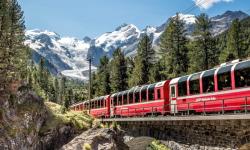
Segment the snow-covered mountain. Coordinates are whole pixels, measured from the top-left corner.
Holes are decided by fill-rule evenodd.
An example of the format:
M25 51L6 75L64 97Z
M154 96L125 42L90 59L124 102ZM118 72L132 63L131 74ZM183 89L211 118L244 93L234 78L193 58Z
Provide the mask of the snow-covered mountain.
M91 55L93 59L93 68L99 64L99 58L105 55L112 57L112 54L116 48L121 48L126 55L127 56L134 56L136 53L136 47L141 37L146 34L149 35L152 40L153 46L157 47L159 44L160 35L162 34L169 21L169 19L159 27L147 26L145 29L141 30L132 24L123 24L111 32L107 32L93 39L86 37L82 39L78 39L70 37L63 37L53 32L38 30L30 30L26 31L26 36L27 40L25 42L33 51L33 59L37 64L42 56L46 59L46 65L53 74L61 74L65 76L77 79L84 80L88 80L87 74L88 68L87 56ZM228 11L223 14L211 18L212 24L213 25L212 32L215 35L221 34L223 32L228 29L232 21L237 18L241 20L249 16L243 12L239 11ZM195 16L190 14L179 14L181 19L184 21L188 36L190 37L194 29L195 20L196 20Z
M85 37L82 41L75 38L67 37L61 37L57 34L53 32L37 30L27 30L26 33L26 39L25 44L29 46L33 50L32 53L33 60L38 64L42 56L46 59L47 64L50 64L49 70L54 74L60 74L74 78L83 80L87 80L85 73L88 69L87 55L89 50L90 46L91 39Z

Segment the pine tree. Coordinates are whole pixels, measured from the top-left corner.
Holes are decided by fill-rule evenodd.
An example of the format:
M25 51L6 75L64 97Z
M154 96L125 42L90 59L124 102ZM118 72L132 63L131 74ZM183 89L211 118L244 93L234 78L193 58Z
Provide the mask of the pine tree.
M59 100L59 104L64 104L65 100L66 88L66 77L62 77L60 81L60 91L59 95L60 99Z
M133 70L135 66L134 60L135 59L131 57L127 57L126 59L127 69L128 83L128 87L133 87L134 83L132 82L134 82L133 75Z
M27 62L29 58L30 54L29 53L29 48L25 47L23 43L25 39L25 35L24 33L25 29L24 22L23 11L22 11L20 6L17 1L18 0L11 0L10 3L10 10L11 28L9 42L9 47L11 51L10 55L12 56L11 59L11 63L14 64L14 68L16 73L15 76L18 78L24 79L27 75Z
M21 9L16 0L1 0L0 3L0 75L0 90L6 90L10 82L12 82L21 78L24 73L27 77L27 73L28 71L27 69L28 51L29 50L24 47L23 41L24 43L24 30L25 30L23 18L23 13Z
M220 56L220 62L224 62L233 60L234 59L241 59L247 56L246 50L244 48L244 32L242 29L241 23L240 23L239 19L237 19L233 21L231 26L227 34L227 38L226 47L222 52Z
M203 13L196 17L195 29L194 34L194 41L192 41L189 45L190 52L189 50L190 66L189 71L192 72L190 73L209 69L211 68L218 64L218 51L216 48L216 40L212 37L211 30L212 26L211 22L209 18L206 14Z
M113 59L112 59L110 67L111 67L111 73L110 77L111 85L112 92L116 92L126 90L128 85L127 82L127 70L126 61L125 57L120 48L119 48L115 50L113 54Z
M68 108L70 103L71 104L72 104L74 100L74 94L72 89L68 89L68 96L67 94L68 98L67 96L68 101L68 105L66 105L67 107L65 108Z
M58 79L56 78L54 78L54 82L53 87L54 85L55 93L54 93L55 95L54 99L55 97L54 101L58 103L59 103L59 95L60 91L59 90L59 86Z
M132 86L138 85L142 85L148 83L149 81L150 68L151 68L154 61L155 55L154 51L152 48L151 42L150 38L146 35L144 36L143 36L138 45L137 50L137 55L135 58L135 66L133 70L132 77L131 81L130 82Z
M158 82L165 79L163 74L162 73L163 68L162 67L160 61L159 61L155 63L150 70L150 74L149 79L150 83L153 83Z
M100 59L100 64L97 71L97 81L98 85L96 90L96 94L97 96L101 96L105 95L110 94L111 90L110 85L110 77L109 68L110 70L109 64L109 60L107 56L105 56Z
M97 80L97 76L95 72L93 72L91 78L92 76L92 86L91 95L93 96L97 96L96 93L98 84ZM88 82L88 84L89 84L89 83Z
M163 67L165 71L165 76L169 77L167 78L172 78L180 76L184 74L186 74L188 66L188 59L187 55L188 51L187 46L187 41L185 31L184 23L180 18L178 14L175 17L171 18L168 26L167 26L160 39L160 53L162 54L162 58L161 62L163 62Z

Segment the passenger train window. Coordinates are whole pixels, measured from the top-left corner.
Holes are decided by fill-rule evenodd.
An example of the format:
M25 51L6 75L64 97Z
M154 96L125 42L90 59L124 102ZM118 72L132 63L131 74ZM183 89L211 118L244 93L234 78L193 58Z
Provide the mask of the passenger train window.
M150 87L148 89L148 100L151 101L155 100L154 92L155 84L154 85L150 85Z
M172 98L176 97L175 86L171 86L171 96Z
M227 67L220 68L217 74L218 86L218 90L226 90L231 89L231 67L233 66L225 66Z
M95 108L98 108L98 102L99 101L95 100Z
M178 96L186 96L187 94L187 76L185 77L181 77L178 82Z
M216 69L212 69L214 70L209 70L204 72L202 76L202 83L203 93L215 92L214 91L214 74Z
M243 62L236 65L235 70L235 84L236 88L243 87L245 87L250 86L250 61L245 61L247 62Z
M141 92L141 101L144 102L147 100L147 89L145 88L146 89L142 89Z
M97 106L97 108L100 108L100 100L96 100Z
M133 103L133 91L130 91L129 94L129 102L130 104Z
M137 92L136 92L134 93L135 97L135 103L141 102L140 101L140 95L139 94L141 93Z
M200 82L199 77L200 79L200 73L196 74L195 74L191 76L189 81L190 93L192 95L201 93L200 92Z
M116 94L113 98L113 102L114 106L117 106L117 96Z
M127 94L126 91L123 95L123 103L124 105L128 104Z
M119 94L118 96L118 100L117 105L122 105L122 94Z
M100 99L100 108L103 108L103 99Z

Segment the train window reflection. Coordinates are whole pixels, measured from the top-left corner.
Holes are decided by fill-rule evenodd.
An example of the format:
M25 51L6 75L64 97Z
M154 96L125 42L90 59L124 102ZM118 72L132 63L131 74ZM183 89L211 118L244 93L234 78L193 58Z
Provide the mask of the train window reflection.
M141 93L137 92L136 92L134 93L135 97L135 103L138 103L140 101L140 97L139 94Z
M199 74L192 75L192 77L191 77L189 82L190 88L190 93L191 95L195 94L199 94L200 92L200 82L199 78L201 73L197 73Z
M218 79L217 78L218 82L218 90L226 90L231 89L231 67L233 66L228 66L221 68L218 72L217 77Z
M144 102L147 100L147 89L142 89L141 94L141 101Z
M243 87L245 87L250 86L250 61L245 61L247 62L238 63L240 64L236 65L235 70L235 84L236 88Z
M126 91L123 95L123 102L124 106L126 104L128 104L127 93Z
M118 100L117 105L122 105L122 94L119 94L118 98L117 102Z
M114 107L115 106L117 106L117 96L116 94L113 98Z
M129 102L130 104L133 103L133 92L131 92L133 91L129 92Z
M186 96L187 94L187 76L185 77L183 77L179 79L178 84L178 96Z
M151 85L150 86L148 89L148 100L151 101L155 100L154 90L155 86L155 84Z
M202 77L203 93L215 92L214 91L214 77L215 69L211 70L209 70L205 72L204 73Z
M175 86L171 86L171 97L174 97L172 98L176 97Z

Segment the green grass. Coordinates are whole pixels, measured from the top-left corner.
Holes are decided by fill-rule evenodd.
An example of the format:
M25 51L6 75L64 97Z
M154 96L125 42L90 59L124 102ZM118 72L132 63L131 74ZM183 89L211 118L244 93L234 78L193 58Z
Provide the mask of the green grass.
M147 149L148 150L171 150L168 148L163 144L159 141L158 140L154 140L149 146Z
M55 127L59 127L63 125L68 124L72 125L78 130L85 130L91 127L94 119L85 112L81 112L79 111L77 112L69 110L70 111L63 111L63 107L62 106L55 103L49 102L45 102L45 104L48 109L49 113L48 120L47 120L45 125L42 129L41 132L43 133L55 128Z

